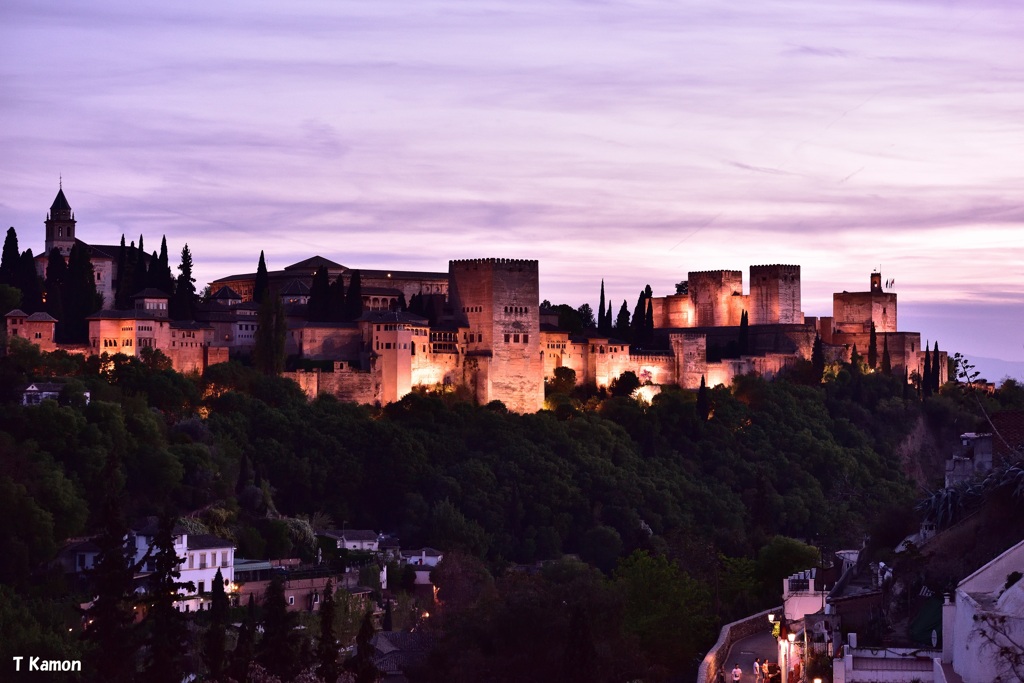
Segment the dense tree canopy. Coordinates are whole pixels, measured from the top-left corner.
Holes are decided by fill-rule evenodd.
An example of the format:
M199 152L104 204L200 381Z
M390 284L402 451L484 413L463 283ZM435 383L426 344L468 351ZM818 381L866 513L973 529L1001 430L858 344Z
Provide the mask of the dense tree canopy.
M0 423L0 580L23 591L22 597L0 594L0 610L16 613L46 595L56 613L73 603L70 590L46 593L37 577L65 539L124 524L110 500L114 496L127 519L164 510L195 511L208 530L234 540L242 557L316 556L311 528L299 518L322 514L356 527L395 532L406 547L435 546L463 560L438 573L439 588L452 618L440 620L439 669L455 681L502 674L494 667L564 673L594 661L598 670L654 678L690 665L722 622L778 602L782 575L818 561L815 550L791 539L827 539L833 547L855 543L878 526L878 513L907 507L914 494L905 463L916 458L915 426L934 431L936 444L956 436L943 425L970 424L954 392L924 400L904 395L898 379L845 369L830 381L803 383L742 377L732 386L690 392L666 387L647 404L629 398L637 378L621 377L612 396L583 395L564 371L548 388L569 409L519 415L416 392L382 409L346 404L325 395L311 401L290 381L233 363L211 367L203 379L175 374L160 355L83 359L12 343L0 362L1 385L61 374L69 386L61 401L23 408L16 393L1 393ZM106 629L81 645L62 644L60 620L41 615L21 636L42 651L93 647L118 637L124 602L105 602ZM538 576L508 571L511 564L558 559L572 552L589 565L556 564ZM538 638L557 644L547 656L526 663L517 657ZM261 659L272 669L290 673L295 667L261 645ZM1010 386L984 401L1024 403L1018 386ZM118 583L117 543L109 542L111 585ZM219 667L230 660L216 643L208 647ZM532 636L519 629L539 622L545 628ZM679 646L668 653L660 643L668 636ZM698 606L683 615L675 607L683 602ZM444 660L448 646L466 657Z

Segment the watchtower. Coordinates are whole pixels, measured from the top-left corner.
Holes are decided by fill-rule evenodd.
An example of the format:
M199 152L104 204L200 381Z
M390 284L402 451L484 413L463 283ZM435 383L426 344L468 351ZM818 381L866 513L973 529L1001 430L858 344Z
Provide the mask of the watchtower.
M541 408L543 403L543 361L540 343L539 302L539 263L535 260L489 258L449 261L449 296L456 317L465 328L465 343L464 381L473 389L479 404L500 400L511 410L518 412L533 412Z
M800 265L772 265L750 266L750 315L749 323L753 325L776 324L803 324L801 298Z

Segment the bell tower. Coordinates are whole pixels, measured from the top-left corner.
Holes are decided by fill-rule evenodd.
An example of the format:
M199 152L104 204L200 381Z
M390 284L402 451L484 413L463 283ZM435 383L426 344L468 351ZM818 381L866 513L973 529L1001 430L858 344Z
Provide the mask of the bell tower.
M71 249L75 242L75 229L76 221L72 210L63 192L61 182L59 190L49 210L45 224L45 254L49 254L52 249L56 247L65 258L69 255Z

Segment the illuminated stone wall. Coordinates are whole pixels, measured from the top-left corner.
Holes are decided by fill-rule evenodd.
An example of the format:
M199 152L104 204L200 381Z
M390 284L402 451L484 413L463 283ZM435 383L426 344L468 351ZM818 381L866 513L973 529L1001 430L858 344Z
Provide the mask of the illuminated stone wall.
M688 274L689 293L695 312L694 327L706 327L739 325L742 311L747 308L747 297L743 296L742 271L714 271L692 272Z
M695 326L695 310L694 303L689 294L673 294L665 297L652 297L652 315L655 328L687 328Z
M897 332L897 293L882 291L880 273L872 273L869 292L843 292L833 294L833 324L835 331L843 333L865 333L870 331L871 322L875 323L876 333Z
M544 366L539 325L539 278L537 261L512 259L474 259L449 262L449 292L452 309L465 325L467 338L463 382L472 389L479 403L484 404L494 400L502 401L509 409L518 412L534 412L542 407Z
M677 382L682 388L695 389L699 388L702 376L706 376L708 371L708 364L706 358L707 343L705 335L694 333L676 333L670 335L669 341L676 363Z
M803 324L801 298L800 265L763 265L761 266L750 266L749 325L775 324Z
M358 358L361 350L362 334L358 327L350 324L329 323L325 324L315 323L308 323L295 331L298 342L295 352L304 358L316 360L351 358ZM252 343L256 340L253 332L253 336ZM255 321L248 323L254 326Z
M296 382L311 400L320 394L332 395L342 401L366 404L377 404L381 397L380 374L374 369L363 371L353 368L348 363L335 363L335 372L323 372L316 370L309 372L300 371L282 373L282 376Z

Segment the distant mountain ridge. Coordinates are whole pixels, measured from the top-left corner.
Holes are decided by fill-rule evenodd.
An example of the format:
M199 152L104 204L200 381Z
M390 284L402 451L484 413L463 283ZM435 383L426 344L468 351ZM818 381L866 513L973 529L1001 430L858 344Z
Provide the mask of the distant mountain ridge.
M1009 377L1024 383L1024 361L1009 361L995 358L979 357L968 357L968 362L972 363L981 374L981 377L998 385L1004 378Z

